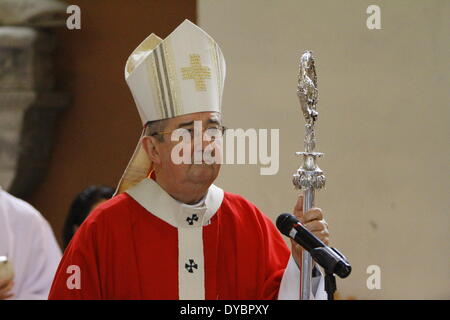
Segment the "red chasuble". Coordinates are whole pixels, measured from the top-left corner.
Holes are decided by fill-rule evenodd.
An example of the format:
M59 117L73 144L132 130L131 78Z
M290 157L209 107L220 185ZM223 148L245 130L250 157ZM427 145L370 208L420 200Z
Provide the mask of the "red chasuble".
M79 229L65 252L57 272L48 299L180 299L180 278L184 269L188 277L203 267L202 283L205 299L276 299L282 278L290 256L290 251L272 222L251 203L240 196L225 192L223 198L217 209L208 222L199 228L203 245L203 266L199 266L198 261L189 258L180 268L179 253L178 229L150 212L131 196L126 193L117 196L96 208ZM187 222L192 223L194 217Z

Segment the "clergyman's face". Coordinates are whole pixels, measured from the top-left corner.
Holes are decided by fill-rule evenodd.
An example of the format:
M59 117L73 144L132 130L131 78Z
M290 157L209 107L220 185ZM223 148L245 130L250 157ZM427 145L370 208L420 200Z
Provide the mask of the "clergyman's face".
M159 170L171 176L174 182L204 185L211 185L218 175L220 168L220 161L209 161L205 155L212 154L216 160L221 157L222 147L222 137L217 137L212 143L210 139L205 139L205 131L209 128L213 129L221 127L221 118L219 113L215 112L199 112L168 119L164 131L164 141L155 143L160 159L160 164L154 164L159 166ZM179 133L184 133L184 137L172 141L174 135L172 134L175 129ZM201 130L194 131L196 126L199 130L201 124ZM214 150L208 153L207 150ZM186 148L186 143L190 144ZM191 153L189 155L185 154L187 152ZM180 161L181 159L189 161Z

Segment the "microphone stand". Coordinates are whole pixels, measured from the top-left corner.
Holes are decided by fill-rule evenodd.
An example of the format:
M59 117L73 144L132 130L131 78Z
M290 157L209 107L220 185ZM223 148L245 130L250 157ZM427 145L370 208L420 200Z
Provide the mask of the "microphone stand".
M310 253L312 258L317 261L321 261L320 265L324 268L325 274L325 290L327 293L327 299L330 300L334 300L334 294L337 290L336 279L332 270L334 270L335 264L334 264L330 261L324 261L322 253L323 248L316 248L310 251ZM330 248L333 250L337 252L334 248Z
M326 272L325 279L325 290L327 293L328 300L334 300L334 294L337 288L336 284L336 280L334 275L335 274Z
M347 263L347 258L336 249L329 247L318 247L311 250L310 253L311 257L324 269L325 273L325 291L327 292L328 300L334 300L334 294L337 290L336 279L334 275L336 271L337 266L339 262L331 255L326 251L330 252L331 250L335 253ZM346 277L351 273L351 268L349 264L347 264L347 272L344 274L341 272L336 273L341 277Z

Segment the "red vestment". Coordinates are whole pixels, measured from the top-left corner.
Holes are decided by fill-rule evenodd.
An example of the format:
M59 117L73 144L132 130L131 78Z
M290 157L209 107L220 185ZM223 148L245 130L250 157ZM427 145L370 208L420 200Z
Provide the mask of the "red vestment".
M96 208L78 230L65 252L56 274L48 299L178 299L178 239L177 229L149 212L129 195L125 193L117 196ZM225 192L222 203L208 225L203 226L205 299L276 299L282 277L290 256L290 252L280 234L270 219L251 203L240 196ZM80 288L69 288L74 275L70 266L79 266Z

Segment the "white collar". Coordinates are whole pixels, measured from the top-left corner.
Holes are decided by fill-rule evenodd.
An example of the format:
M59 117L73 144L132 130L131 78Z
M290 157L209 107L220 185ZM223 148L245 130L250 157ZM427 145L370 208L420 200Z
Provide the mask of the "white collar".
M172 197L152 179L146 178L136 185L126 191L130 196L149 212L171 225L177 228L187 228L198 227L208 225L213 216L222 204L224 193L222 189L212 184L209 188L203 205L195 206L183 204Z

